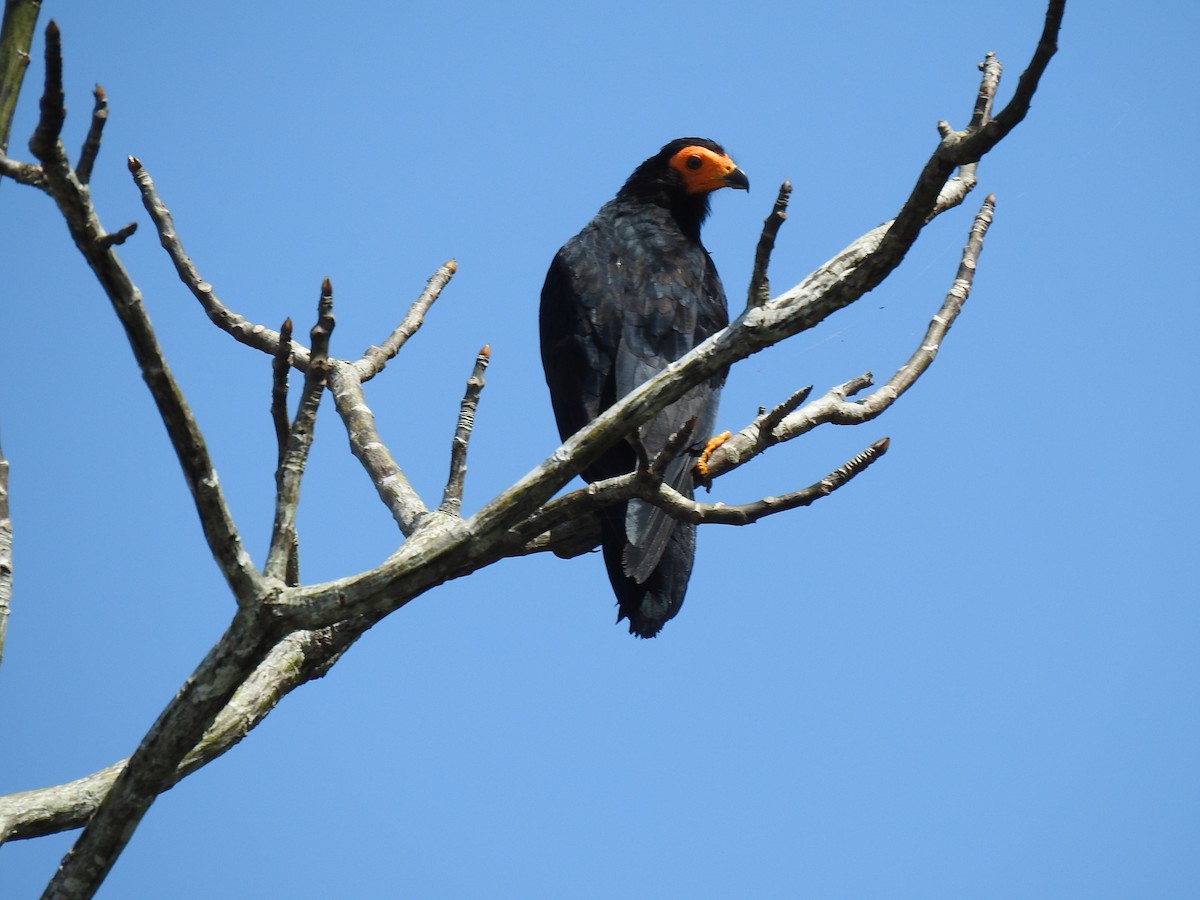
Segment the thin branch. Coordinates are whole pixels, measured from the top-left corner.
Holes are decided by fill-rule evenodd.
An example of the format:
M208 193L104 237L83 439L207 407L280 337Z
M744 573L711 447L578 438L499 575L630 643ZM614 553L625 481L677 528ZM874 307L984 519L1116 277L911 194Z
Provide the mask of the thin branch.
M351 363L332 358L329 362L328 386L334 398L337 410L346 429L352 452L362 465L380 497L388 508L404 535L411 536L421 520L429 511L407 479L378 434L373 414L367 405L356 367Z
M1034 95L1051 59L1057 51L1057 36L1060 31L1065 10L1065 0L1051 0L1048 6L1042 33L1030 63L1020 77L1016 91L1005 108L983 127L986 135L982 152L986 152L1012 130L1027 115Z
M769 496L751 503L736 505L702 503L688 498L662 483L654 490L644 490L638 495L643 499L658 506L675 518L699 524L747 525L768 516L810 505L840 488L867 469L887 452L890 443L888 438L882 438L817 482L805 488L779 496Z
M882 438L819 481L805 488L778 496L769 496L747 504L704 503L685 496L662 482L661 473L651 468L593 482L547 504L536 514L510 532L509 539L524 549L532 537L554 529L562 524L593 516L597 510L635 498L641 499L662 509L673 518L697 524L747 525L771 515L809 505L843 486L879 459L889 448L889 438Z
M770 258L779 229L787 217L787 208L792 189L791 180L785 180L781 186L771 213L766 217L761 235L756 249L755 260L748 291L747 306L752 307L762 306L770 300L768 272Z
M176 231L172 216L161 200L153 181L139 160L130 156L129 166L142 197L146 209L155 225L161 243L171 259L181 280L196 298L213 323L242 343L272 355L276 353L280 339L279 333L262 325L253 323L227 307L219 298L210 283L204 280L187 254ZM302 371L307 369L309 361L309 349L293 342L291 350L294 366Z
M285 319L280 329L280 340L273 357L271 415L277 442L277 467L282 465L287 448L290 426L287 407L288 381L292 357L291 346L293 323L290 317Z
M806 401L811 394L813 387L809 385L795 392L784 401L769 411L762 413L754 423L760 431L770 434L785 417ZM713 467L710 460L710 469Z
M94 88L94 105L92 117L88 132L81 150L79 160L76 166L76 174L81 184L88 185L96 158L100 149L103 130L108 116L108 105L105 90L97 83Z
M6 0L0 30L0 158L7 153L12 121L23 80L30 61L30 49L40 7L40 0Z
M412 304L403 320L382 345L369 347L355 364L361 382L366 382L379 373L423 323L424 317L457 270L457 262L452 259L445 263L431 276L422 292Z
M104 241L106 233L97 216L87 189L78 182L61 151L61 143L56 143L56 151L43 160L45 187L62 213L74 240L112 304L167 431L194 500L208 546L235 596L242 600L260 594L261 578L242 544L201 433L162 352L139 291L111 245Z
M275 355L280 339L279 333L262 325L251 322L225 305L217 295L210 283L204 280L186 252L176 231L172 216L162 201L152 180L138 161L131 158L131 171L135 171L136 179L145 207L155 224L162 245L171 259L181 280L196 298L213 323L240 342L266 353ZM369 347L355 364L359 383L372 379L420 327L427 312L457 270L457 263L450 259L434 273L399 325L382 345ZM302 371L308 370L309 350L295 343L292 348L293 365Z
M62 77L62 52L60 31L55 21L51 19L45 30L45 45L44 49L45 67L44 89L40 102L40 118L29 143L31 152L45 164L54 154L65 119L65 99Z
M467 451L474 423L475 413L482 390L485 385L484 374L490 359L490 347L486 344L478 354L460 406L460 412L451 448L449 476L438 512L455 516L460 516L465 482Z
M13 532L9 509L8 490L9 464L0 447L0 664L3 660L7 627L12 592L13 564L12 550Z
M106 248L123 244L126 240L136 232L138 226L136 222L130 222L116 232L107 233L101 236L98 240L101 247Z
M283 492L284 470L290 428L287 405L288 393L288 376L291 368L293 323L289 316L283 323L280 330L280 340L273 361L271 414L277 441L277 457L275 478L277 497ZM298 539L293 528L291 544L286 560L284 583L290 587L299 583L299 562Z
M290 583L298 582L298 540L295 524L302 478L311 444L320 400L326 386L330 338L335 324L331 281L326 277L322 283L317 320L310 333L312 351L298 410L288 432L287 447L277 471L277 488L275 514L269 551L264 570L265 577L288 582L290 570L297 575ZM277 366L281 358L277 353L275 359Z

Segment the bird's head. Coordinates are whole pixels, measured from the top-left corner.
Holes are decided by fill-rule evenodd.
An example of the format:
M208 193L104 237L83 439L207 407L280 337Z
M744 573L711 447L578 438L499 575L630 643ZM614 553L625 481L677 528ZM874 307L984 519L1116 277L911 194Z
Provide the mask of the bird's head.
M618 197L637 202L646 202L669 207L686 230L698 234L700 225L708 214L710 194L724 186L748 191L750 182L744 171L737 166L721 145L704 138L690 137L673 140L636 169L619 192Z

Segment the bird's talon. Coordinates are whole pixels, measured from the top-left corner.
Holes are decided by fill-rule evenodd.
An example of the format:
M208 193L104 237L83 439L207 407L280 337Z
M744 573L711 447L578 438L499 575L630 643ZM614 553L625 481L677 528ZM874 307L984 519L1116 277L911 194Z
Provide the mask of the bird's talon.
M721 446L732 437L732 433L727 430L708 440L695 466L696 473L701 481L706 485L711 481L708 468L708 464L712 454Z

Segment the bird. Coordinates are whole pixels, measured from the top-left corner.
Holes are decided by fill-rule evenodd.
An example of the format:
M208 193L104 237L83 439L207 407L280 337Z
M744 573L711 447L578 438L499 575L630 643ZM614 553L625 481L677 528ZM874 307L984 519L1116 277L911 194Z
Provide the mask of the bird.
M560 437L565 441L624 396L728 324L728 309L718 271L701 241L701 227L709 213L711 195L722 187L749 190L748 176L714 140L688 136L670 142L636 168L617 193L580 232L565 243L550 263L540 298L539 327L543 368ZM606 569L618 603L617 623L626 618L631 635L653 638L682 605L694 562L696 525L679 521L645 501L635 499L601 509L601 543ZM665 467L663 481L690 499L693 495L694 469L715 426L719 397L726 375L721 370L663 409L625 440L614 445L580 473L588 483L635 471L639 457L652 460L690 422L693 442Z

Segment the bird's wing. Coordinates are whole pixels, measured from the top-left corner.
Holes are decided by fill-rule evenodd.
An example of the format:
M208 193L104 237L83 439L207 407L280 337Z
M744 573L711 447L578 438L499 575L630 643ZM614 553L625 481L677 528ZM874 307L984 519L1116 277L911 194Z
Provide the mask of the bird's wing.
M658 210L629 215L607 206L588 227L564 246L552 262L542 293L540 320L543 362L559 429L564 440L611 405L728 323L723 291L713 263L703 248L660 220ZM644 454L652 459L688 421L695 418L694 445L668 466L664 480L690 497L694 457L712 432L723 374L689 391L642 426L630 440L638 442ZM673 520L650 503L630 502L626 516L627 548L624 566L628 575L642 582L654 569L672 532ZM590 480L624 474L635 469L637 457L629 442L619 442L583 473Z

